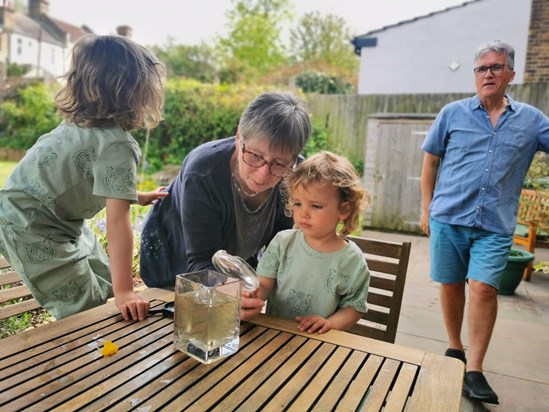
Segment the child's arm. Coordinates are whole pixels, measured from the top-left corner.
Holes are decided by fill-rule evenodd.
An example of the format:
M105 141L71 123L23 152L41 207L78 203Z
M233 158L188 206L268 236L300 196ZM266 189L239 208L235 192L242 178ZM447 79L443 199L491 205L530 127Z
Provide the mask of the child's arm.
M163 186L157 188L153 191L147 192L137 192L138 197L137 204L144 206L154 203L154 201L169 195L169 193L163 190L167 188Z
M263 276L258 276L260 285L258 291L258 295L257 297L263 300L266 300L276 282L276 278L271 278Z
M342 330L347 330L362 318L362 314L351 307L346 307L340 309L326 319L316 315L302 316L295 317L298 322L298 329L301 331L305 331L309 333L314 333L316 332L320 334L327 332L331 329Z
M125 320L142 320L146 318L149 308L149 302L145 300L133 292L132 262L133 236L130 218L130 202L125 200L107 198L106 203L108 249L111 267L112 284L115 298L115 303Z
M253 292L243 291L240 308L241 320L247 321L259 315L265 303L265 301L276 281L275 279L261 276L258 276L261 285Z

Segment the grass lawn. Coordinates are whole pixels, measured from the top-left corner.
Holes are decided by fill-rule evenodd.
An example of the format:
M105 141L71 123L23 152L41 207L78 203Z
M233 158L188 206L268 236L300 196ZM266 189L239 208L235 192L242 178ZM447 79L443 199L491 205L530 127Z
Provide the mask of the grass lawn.
M0 161L0 188L3 187L8 177L17 164L17 161Z

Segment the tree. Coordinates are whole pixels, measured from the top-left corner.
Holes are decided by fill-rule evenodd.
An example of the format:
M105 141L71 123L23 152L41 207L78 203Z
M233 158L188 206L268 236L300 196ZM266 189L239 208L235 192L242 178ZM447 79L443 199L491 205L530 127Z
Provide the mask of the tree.
M227 37L219 39L218 43L222 52L222 58L227 68L236 67L244 70L247 76L255 74L262 75L283 65L287 59L281 39L282 25L292 16L289 12L290 6L289 0L232 0L236 7L228 13L228 21L229 33Z
M298 63L307 62L311 62L315 64L322 62L333 68L333 72L347 77L353 77L357 75L359 61L351 46L350 41L353 36L346 22L343 18L332 14L322 15L317 11L307 13L300 18L296 27L290 31L290 50L292 58Z
M204 43L200 45L183 45L175 44L173 38L168 38L168 43L164 46L153 46L152 48L157 56L166 66L168 77L183 77L192 78L204 82L214 82L217 77L217 72L215 64L214 53L210 47Z

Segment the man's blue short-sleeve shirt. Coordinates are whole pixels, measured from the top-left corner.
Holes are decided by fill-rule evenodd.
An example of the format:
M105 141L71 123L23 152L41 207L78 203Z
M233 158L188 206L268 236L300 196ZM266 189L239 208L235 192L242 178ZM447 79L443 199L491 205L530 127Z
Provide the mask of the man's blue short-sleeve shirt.
M431 154L441 158L437 181L430 209L431 217L441 222L472 227L479 227L492 232L510 235L514 232L519 199L524 179L536 150L549 152L549 119L539 110L527 104L514 101L507 95L508 104L494 128L491 123L487 112L477 96L447 104L438 115L421 148Z

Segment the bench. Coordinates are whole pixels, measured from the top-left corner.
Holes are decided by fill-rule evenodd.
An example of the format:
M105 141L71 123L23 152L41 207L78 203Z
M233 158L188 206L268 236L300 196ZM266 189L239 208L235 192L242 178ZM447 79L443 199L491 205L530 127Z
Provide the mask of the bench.
M12 270L10 265L5 258L0 257L0 320L6 319L30 311L37 309L41 307L33 297L28 287L23 284L21 278L16 272Z
M521 233L519 230L516 230L513 238L514 243L525 247L526 251L534 254L536 246L538 228L541 222L547 222L549 219L549 191L522 189L517 218L517 224L526 226L527 230ZM523 275L524 280L529 281L533 270L533 262L530 262L526 268Z

